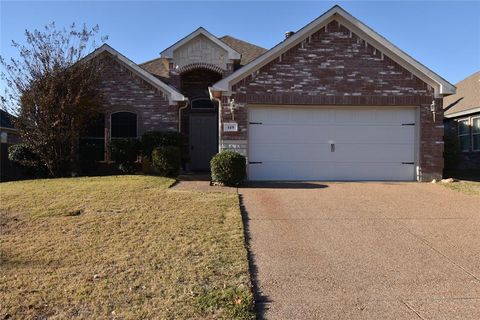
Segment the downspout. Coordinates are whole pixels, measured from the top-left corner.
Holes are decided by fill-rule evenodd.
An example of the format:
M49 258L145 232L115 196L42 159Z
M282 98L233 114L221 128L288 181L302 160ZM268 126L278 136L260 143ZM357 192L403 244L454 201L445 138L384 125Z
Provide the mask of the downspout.
M178 132L181 133L182 125L182 110L183 110L187 108L189 104L189 100L187 98L185 105L179 108L178 111Z

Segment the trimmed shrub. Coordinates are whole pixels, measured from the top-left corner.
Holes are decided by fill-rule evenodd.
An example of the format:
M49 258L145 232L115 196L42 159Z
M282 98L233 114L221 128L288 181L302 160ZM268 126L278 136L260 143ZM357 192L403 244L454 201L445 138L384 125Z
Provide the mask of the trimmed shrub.
M81 170L82 174L91 174L97 172L99 165L99 161L103 161L104 159L105 144L103 140L89 139L81 139L79 145L79 166Z
M155 172L163 176L174 177L178 175L180 169L181 163L181 159L180 148L175 146L162 146L154 149L152 153L152 165Z
M222 151L214 156L210 162L211 170L211 176L213 181L221 183L228 186L236 186L243 182L246 176L246 161L245 157L238 153L231 151Z
M444 158L445 170L450 171L455 170L457 166L461 163L461 156L462 152L461 149L460 142L456 133L456 130L455 132L451 130L446 131L444 137Z
M140 150L140 142L136 139L115 139L110 142L109 147L111 154L111 159L118 164L118 168L121 172L126 173L132 173L136 170L135 163L138 157Z
M8 149L8 159L13 162L17 164L20 168L23 174L28 177L43 177L47 176L47 170L45 166L41 163L40 159L36 153L26 144L21 143L19 144L11 145Z
M151 159L153 150L158 147L174 146L180 148L183 146L184 140L182 134L178 132L168 131L163 132L159 131L150 131L152 132L147 132L143 134L141 139L143 155Z
M8 156L9 160L17 163L23 166L28 167L35 167L39 165L39 157L32 151L30 147L25 144L21 143L19 144L11 145L8 149Z

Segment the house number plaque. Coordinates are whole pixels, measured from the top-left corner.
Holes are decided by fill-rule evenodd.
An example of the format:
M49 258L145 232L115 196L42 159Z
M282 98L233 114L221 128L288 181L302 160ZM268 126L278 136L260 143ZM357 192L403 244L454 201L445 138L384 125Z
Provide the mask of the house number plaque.
M238 132L238 123L234 122L230 122L228 123L224 123L223 126L224 132Z

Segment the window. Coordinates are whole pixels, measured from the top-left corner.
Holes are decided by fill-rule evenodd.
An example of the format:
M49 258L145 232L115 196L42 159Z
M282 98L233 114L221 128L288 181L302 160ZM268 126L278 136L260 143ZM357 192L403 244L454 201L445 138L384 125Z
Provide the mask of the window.
M79 156L81 160L85 160L89 159L97 161L103 161L105 154L105 114L100 114L89 122L80 139L79 150Z
M469 119L460 119L462 120L458 120L458 134L460 145L462 151L469 151L471 143L470 137L470 130Z
M472 149L475 151L480 151L480 116L476 117L473 117L472 120Z
M191 108L194 109L214 109L215 106L211 100L206 98L199 98L191 101Z
M118 112L111 115L111 138L137 138L137 114L130 112Z

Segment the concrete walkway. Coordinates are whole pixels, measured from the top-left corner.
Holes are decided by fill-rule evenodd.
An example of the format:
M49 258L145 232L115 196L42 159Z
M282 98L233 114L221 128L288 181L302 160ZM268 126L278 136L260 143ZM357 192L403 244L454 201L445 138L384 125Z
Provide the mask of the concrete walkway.
M271 319L480 319L480 198L462 194L438 185L419 183L281 183L268 185L262 184L239 189L246 222L252 269L257 291L257 306L260 317Z

